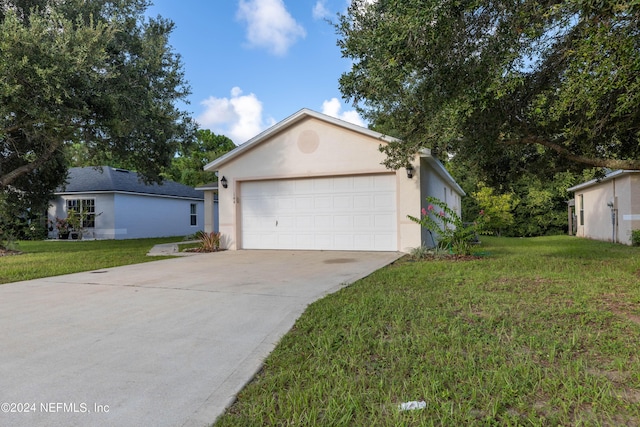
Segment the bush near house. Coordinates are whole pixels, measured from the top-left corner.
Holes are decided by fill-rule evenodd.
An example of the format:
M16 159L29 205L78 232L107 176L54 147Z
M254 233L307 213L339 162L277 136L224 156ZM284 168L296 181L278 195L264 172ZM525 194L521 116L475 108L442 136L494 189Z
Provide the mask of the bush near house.
M408 215L410 220L419 224L437 236L438 240L438 244L437 248L441 251L448 251L456 255L470 255L472 244L481 228L484 212L481 211L477 221L473 223L464 223L458 214L445 203L437 198L431 196L426 198L428 206L422 209L420 218ZM416 249L419 252L423 249Z
M632 230L631 240L633 246L640 246L640 229L638 230Z

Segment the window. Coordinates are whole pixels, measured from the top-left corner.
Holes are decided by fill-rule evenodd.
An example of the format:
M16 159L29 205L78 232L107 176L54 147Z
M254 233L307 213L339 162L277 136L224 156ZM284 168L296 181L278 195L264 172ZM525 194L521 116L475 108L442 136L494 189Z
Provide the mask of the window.
M82 228L95 228L95 199L69 199L66 201L67 205L67 212L74 211L81 213L83 217L82 220Z
M190 206L190 225L192 226L196 226L197 224L197 204L193 203Z
M583 196L581 193L579 196L579 203L580 205L579 210L580 208L579 215L579 224L577 225L584 225L584 201Z

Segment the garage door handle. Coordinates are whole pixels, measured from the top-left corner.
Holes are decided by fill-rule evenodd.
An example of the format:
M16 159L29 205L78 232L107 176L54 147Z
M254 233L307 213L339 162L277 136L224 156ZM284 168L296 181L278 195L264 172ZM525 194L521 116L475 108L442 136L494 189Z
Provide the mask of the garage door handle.
M275 224L277 228L278 224L278 222L276 219L276 224Z

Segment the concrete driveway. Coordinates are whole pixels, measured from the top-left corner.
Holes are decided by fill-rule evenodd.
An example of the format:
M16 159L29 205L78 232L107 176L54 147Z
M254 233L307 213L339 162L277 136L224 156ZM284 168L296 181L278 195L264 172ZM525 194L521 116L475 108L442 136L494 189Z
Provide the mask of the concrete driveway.
M0 426L209 426L233 400L234 396L252 377L278 341L291 327L308 304L365 276L397 259L402 254L377 252L225 251L37 280L0 285Z

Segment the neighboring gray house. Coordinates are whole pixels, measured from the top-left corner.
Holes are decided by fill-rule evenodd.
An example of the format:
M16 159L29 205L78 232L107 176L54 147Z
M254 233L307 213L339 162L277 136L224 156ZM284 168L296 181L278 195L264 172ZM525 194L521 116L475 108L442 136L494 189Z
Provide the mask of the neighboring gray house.
M122 169L107 167L70 168L66 184L55 191L55 199L51 201L48 213L49 219L53 221L57 218L66 218L69 211L74 210L86 212L83 237L91 239L124 239L190 235L204 229L204 193L188 186L171 181L166 181L161 185L155 184L147 185L139 177L137 173ZM50 237L57 238L57 230L50 231Z
M602 178L588 181L572 187L566 191L574 193L576 199L569 201L569 225L570 234L575 233L576 236L631 245L631 232L640 228L640 171L628 170L617 170L608 173Z

